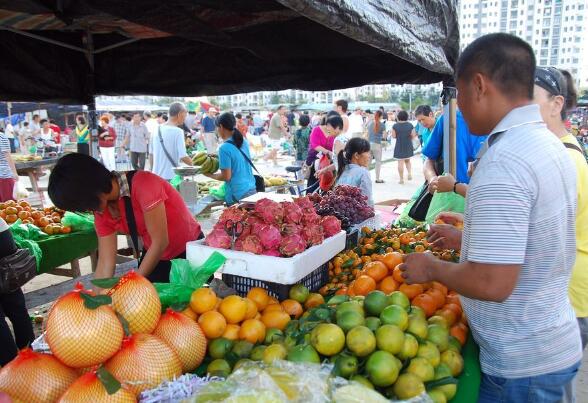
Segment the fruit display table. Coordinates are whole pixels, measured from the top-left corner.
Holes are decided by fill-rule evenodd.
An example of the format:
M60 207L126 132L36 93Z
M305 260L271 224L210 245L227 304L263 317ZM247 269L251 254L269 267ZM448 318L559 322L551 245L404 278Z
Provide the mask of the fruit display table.
M19 162L15 162L15 166L18 174L21 176L28 176L30 180L33 193L37 195L40 201L41 207L44 203L43 189L41 189L38 182L38 178L36 172L40 168L52 168L58 161L59 157L50 157L38 160Z
M85 232L76 232L64 235L57 235L51 236L37 242L42 252L42 258L38 273L50 273L59 275L63 275L74 278L80 276L79 265L78 259L88 256L92 257L92 269L95 270L97 246L98 242L96 234L93 230ZM71 269L55 269L67 263L71 263Z

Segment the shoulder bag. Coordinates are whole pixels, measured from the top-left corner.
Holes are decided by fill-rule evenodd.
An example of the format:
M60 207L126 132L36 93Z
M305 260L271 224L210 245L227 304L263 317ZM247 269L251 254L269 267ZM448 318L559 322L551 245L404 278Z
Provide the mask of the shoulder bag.
M161 132L161 128L159 126L158 128L158 135L161 146L168 160L172 165L175 169L178 165L178 163L174 161L169 153L165 147Z
M259 192L264 192L265 190L265 181L263 177L259 172L248 156L233 142L231 141L227 141L227 143L231 144L238 149L246 160L250 165L257 173L257 175L253 174L255 181L256 191Z
M13 292L17 290L37 275L37 266L35 257L26 249L19 249L14 253L0 259L0 294L4 294Z

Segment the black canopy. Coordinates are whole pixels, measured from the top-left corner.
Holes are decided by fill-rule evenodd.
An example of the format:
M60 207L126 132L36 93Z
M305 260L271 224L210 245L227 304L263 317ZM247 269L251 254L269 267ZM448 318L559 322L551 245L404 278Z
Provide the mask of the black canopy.
M404 1L377 0L93 0L0 0L0 99L6 101L43 101L63 103L90 103L94 95L140 94L190 96L292 88L319 90L357 86L372 83L428 83L451 80L459 49L456 2L452 0Z

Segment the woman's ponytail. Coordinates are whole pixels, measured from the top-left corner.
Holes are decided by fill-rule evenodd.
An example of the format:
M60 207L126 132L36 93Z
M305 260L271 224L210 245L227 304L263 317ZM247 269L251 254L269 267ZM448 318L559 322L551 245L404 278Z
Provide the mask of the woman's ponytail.
M216 124L223 127L228 130L231 130L234 143L239 149L243 145L244 139L242 134L236 127L236 120L234 115L230 112L226 112L217 117Z
M338 180L342 174L345 169L345 167L351 162L346 158L345 153L345 149L341 150L340 150L337 156L338 166L338 170L336 179Z
M243 135L242 134L238 129L234 128L233 131L233 140L238 148L242 148L241 147L244 141Z

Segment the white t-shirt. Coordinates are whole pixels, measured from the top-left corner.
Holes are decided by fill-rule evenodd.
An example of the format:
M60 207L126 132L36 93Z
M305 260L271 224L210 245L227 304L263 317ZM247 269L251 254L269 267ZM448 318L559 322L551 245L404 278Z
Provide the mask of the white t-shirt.
M13 139L15 135L15 133L14 128L12 124L8 123L6 126L5 131L5 136L10 139Z
M160 126L161 133L165 147L177 167L180 163L180 159L187 156L184 138L184 134L183 130L177 127L165 124ZM152 172L157 175L166 180L171 180L175 175L173 169L174 167L164 151L156 129L156 131L149 145L149 151L153 156L153 163Z
M150 118L152 119L148 119L145 123L145 125L151 136L151 139L155 139L155 136L157 136L158 130L159 125L156 119Z
M362 133L364 130L364 124L362 116L355 113L353 113L348 117L349 123L348 133Z

